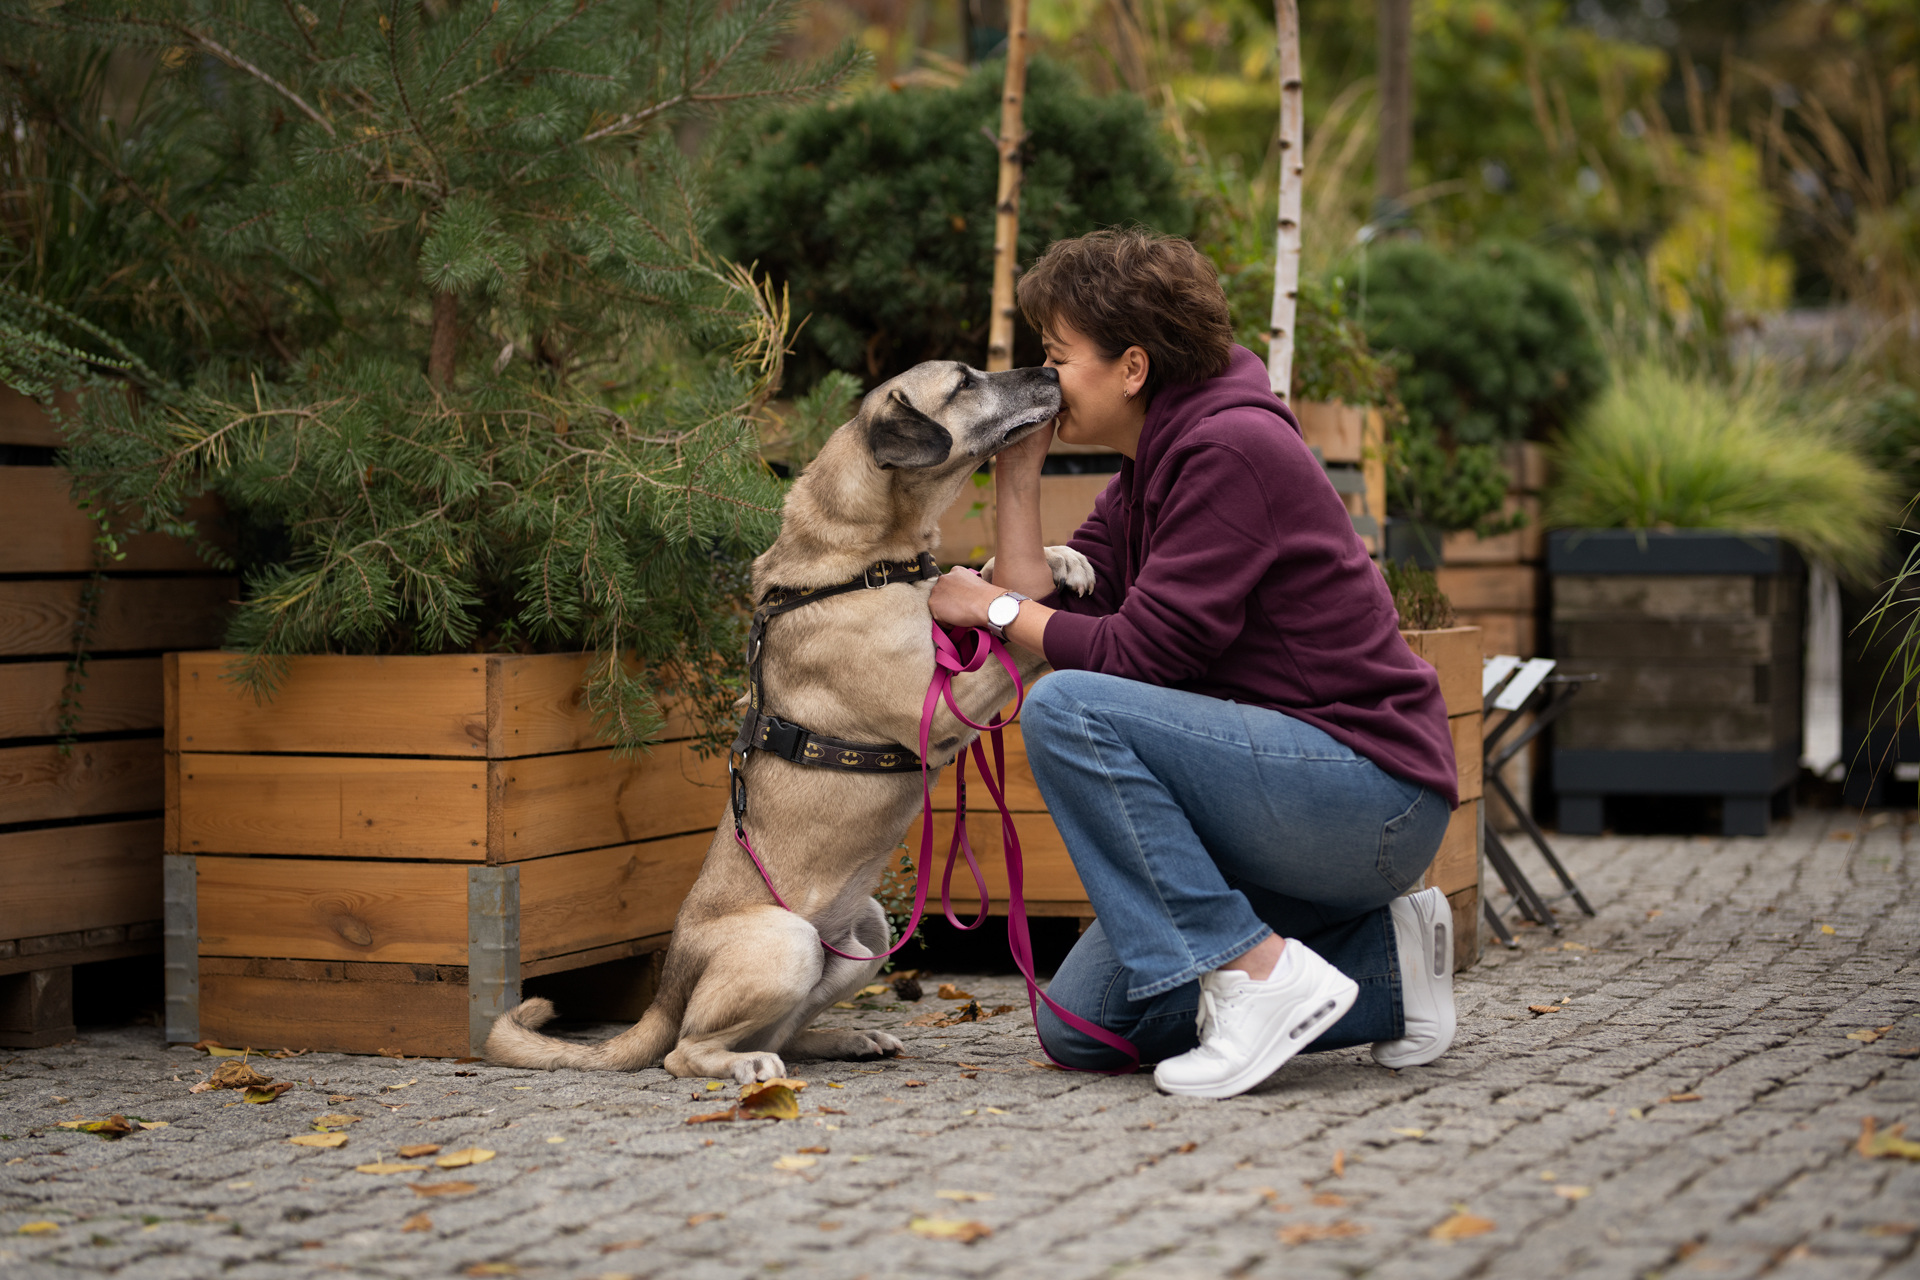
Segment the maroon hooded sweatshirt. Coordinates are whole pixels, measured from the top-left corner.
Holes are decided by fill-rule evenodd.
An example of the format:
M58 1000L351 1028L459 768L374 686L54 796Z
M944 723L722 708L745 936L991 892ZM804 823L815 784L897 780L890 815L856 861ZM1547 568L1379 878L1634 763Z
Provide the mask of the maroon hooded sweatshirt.
M1057 592L1042 602L1057 610L1043 634L1046 657L1058 669L1088 670L1276 710L1315 726L1386 771L1458 802L1456 765L1436 673L1400 637L1390 592L1353 529L1348 513L1285 405L1271 392L1264 362L1236 345L1227 371L1203 383L1163 386L1149 407L1135 458L1126 460L1070 543L1090 559L1099 578L1089 597Z

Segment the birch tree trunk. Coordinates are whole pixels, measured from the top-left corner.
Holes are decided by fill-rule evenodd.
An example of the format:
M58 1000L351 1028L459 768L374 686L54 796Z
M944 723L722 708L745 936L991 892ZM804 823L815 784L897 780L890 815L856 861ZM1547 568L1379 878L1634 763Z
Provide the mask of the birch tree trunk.
M1269 373L1271 389L1284 401L1290 398L1301 253L1304 168L1303 114L1298 0L1276 0L1276 22L1281 93L1280 100L1278 202L1274 296L1269 336Z
M1027 34L1028 0L1010 0L1008 7L1007 57L998 143L999 168L995 215L995 234L987 370L1002 371L1012 368L1015 303L1013 278L1017 255L1020 192L1022 179L1021 150L1024 141L1023 108L1027 77Z
M1412 100L1411 69L1411 0L1378 0L1378 42L1380 109L1379 138L1376 155L1376 196L1381 212L1392 212L1406 194L1411 155L1411 122Z

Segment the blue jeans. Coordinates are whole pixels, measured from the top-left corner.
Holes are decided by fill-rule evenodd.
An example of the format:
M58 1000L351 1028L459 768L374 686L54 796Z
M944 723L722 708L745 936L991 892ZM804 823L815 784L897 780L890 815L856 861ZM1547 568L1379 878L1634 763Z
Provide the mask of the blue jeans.
M1082 1018L1133 1040L1145 1063L1163 1060L1197 1045L1198 978L1274 934L1303 943L1359 983L1360 995L1351 1010L1312 1045L1322 1050L1400 1038L1404 1024L1396 942L1388 902L1415 886L1438 849L1451 813L1442 795L1393 776L1316 728L1278 712L1091 672L1058 670L1036 684L1020 718L1031 768L1097 915L1047 988L1052 999ZM1121 1055L1067 1026L1042 1006L1037 1028L1047 1048L1063 1063L1092 1069L1125 1065Z

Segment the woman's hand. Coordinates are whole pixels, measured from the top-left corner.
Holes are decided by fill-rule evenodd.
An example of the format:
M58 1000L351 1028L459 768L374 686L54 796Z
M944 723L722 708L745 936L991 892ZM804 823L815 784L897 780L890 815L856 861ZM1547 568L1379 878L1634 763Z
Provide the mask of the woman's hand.
M929 605L935 620L949 627L985 628L988 624L987 611L992 601L1007 590L984 580L974 569L957 566L935 581L929 600Z
M1032 434L998 452L994 457L994 470L996 481L1011 480L1037 487L1038 478L1055 435L1054 421L1050 420Z

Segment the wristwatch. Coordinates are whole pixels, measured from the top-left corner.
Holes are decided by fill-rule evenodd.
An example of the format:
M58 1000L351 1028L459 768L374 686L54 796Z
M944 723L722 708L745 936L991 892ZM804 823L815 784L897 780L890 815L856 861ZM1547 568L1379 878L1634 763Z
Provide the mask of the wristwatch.
M1005 628L1013 623L1018 615L1020 604L1031 598L1017 592L1009 591L996 597L987 608L988 630L998 641L1006 642Z

